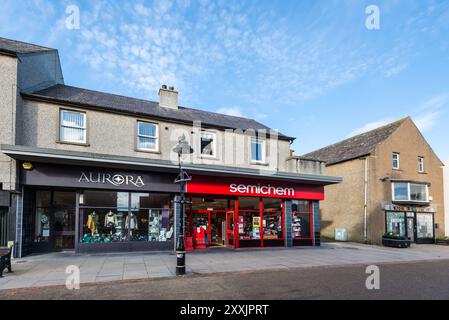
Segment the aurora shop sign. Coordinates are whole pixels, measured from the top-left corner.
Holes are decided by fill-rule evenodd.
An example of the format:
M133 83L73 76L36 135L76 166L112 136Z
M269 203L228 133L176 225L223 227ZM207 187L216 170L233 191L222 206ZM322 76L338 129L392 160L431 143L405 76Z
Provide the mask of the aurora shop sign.
M82 172L78 181L79 183L84 182L90 183L107 184L111 184L115 186L123 186L121 185L127 186L132 185L136 187L141 188L146 185L140 175L122 174L115 174L95 172Z
M88 167L61 165L55 165L40 163L34 163L34 170L21 170L21 182L25 185L35 186L64 187L82 189L105 189L139 191L179 192L179 187L174 182L176 174L156 172L139 172Z

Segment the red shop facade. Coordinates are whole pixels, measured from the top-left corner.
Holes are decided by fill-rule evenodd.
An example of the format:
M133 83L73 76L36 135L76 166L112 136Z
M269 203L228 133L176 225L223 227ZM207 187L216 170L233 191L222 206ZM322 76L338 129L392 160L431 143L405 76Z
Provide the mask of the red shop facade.
M319 201L324 200L324 185L297 183L287 181L221 177L195 175L192 180L187 183L186 192L190 202L186 209L186 221L185 225L186 245L186 250L204 249L209 247L248 248L311 246L320 246Z

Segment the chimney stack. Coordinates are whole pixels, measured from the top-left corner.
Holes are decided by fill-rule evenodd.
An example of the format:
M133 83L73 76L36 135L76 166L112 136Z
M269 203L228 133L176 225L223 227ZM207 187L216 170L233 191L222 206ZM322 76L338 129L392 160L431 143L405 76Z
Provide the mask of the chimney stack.
M159 90L159 105L162 107L170 108L174 109L178 109L178 93L175 89L175 88L171 86L168 89L167 85L162 85L160 89Z

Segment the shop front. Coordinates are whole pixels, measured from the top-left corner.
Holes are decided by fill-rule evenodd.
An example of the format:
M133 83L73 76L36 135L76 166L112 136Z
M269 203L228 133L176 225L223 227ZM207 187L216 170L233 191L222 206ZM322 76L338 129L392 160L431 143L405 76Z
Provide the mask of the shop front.
M45 163L34 163L31 169L21 169L21 182L23 189L23 216L20 248L23 255L53 251L70 250L81 253L163 250L174 250L181 217L175 206L180 186L174 183L176 172L138 171L71 165L60 165ZM319 245L319 201L324 199L324 185L277 180L269 177L259 178L233 177L229 175L222 177L194 174L186 186L188 204L185 209L185 222L186 248L191 250L215 247L242 248L285 247Z
M324 199L324 187L319 185L310 185L297 183L255 179L229 178L222 178L218 179L208 176L193 176L192 180L187 183L186 193L190 198L190 206L187 211L186 236L186 248L189 250L220 246L234 248L282 247L319 245L319 233L314 231L319 230L318 216L318 202Z
M65 250L74 250L81 253L125 251L170 250L174 249L174 238L175 223L173 201L177 187L174 183L175 174L155 172L136 172L77 166L65 166L36 163L32 170L22 170L21 175L24 191L22 254L38 253Z
M392 232L402 237L408 238L413 242L419 244L430 244L435 243L435 225L434 221L435 209L431 207L416 207L393 205L385 205L385 226L386 232Z

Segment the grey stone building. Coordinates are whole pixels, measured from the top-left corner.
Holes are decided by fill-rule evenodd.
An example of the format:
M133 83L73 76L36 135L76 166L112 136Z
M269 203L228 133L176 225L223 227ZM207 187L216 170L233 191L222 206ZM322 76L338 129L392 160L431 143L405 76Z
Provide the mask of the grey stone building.
M230 116L179 106L176 88L163 86L159 90L159 102L154 102L84 89L65 85L57 50L21 42L0 38L0 190L0 217L1 245L14 244L16 256L67 249L79 252L94 252L148 250L173 250L181 216L174 204L180 188L174 183L178 170L178 157L172 150L182 135L193 148L193 153L182 158L183 165L192 176L185 189L190 202L185 212L187 248L193 249L214 246L225 246L233 248L274 246L319 245L320 229L318 206L324 195L324 185L339 183L341 179L323 175L324 163L295 156L290 147L294 139L251 119Z

